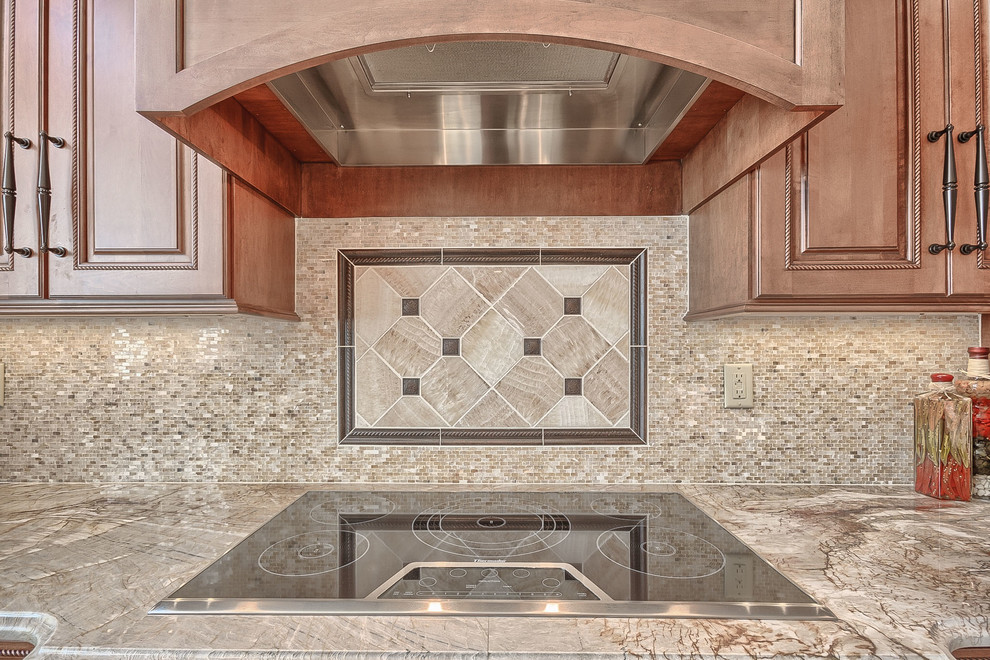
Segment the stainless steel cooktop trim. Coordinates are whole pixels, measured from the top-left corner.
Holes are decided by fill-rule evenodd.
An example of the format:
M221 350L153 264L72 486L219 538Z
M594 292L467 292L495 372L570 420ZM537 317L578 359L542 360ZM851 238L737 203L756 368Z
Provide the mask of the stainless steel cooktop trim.
M638 602L606 601L587 602L581 601L528 602L495 600L475 601L466 600L378 601L363 599L262 599L256 600L191 598L163 599L148 614L223 614L284 615L425 616L524 616L600 618L605 617L662 618L764 619L771 620L836 620L835 615L826 607L815 604L723 602L679 602L645 601Z

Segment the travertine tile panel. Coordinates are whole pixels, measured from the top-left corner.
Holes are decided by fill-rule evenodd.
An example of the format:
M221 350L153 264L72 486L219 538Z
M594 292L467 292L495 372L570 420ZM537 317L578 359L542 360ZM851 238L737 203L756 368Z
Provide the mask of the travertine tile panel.
M369 352L356 361L356 401L355 405L357 414L373 423L392 406L401 395L401 379L375 352Z
M590 370L584 380L584 395L611 423L615 424L629 413L629 380L630 376L628 360L616 349L612 349Z
M538 269L541 275L563 295L571 297L580 297L605 273L609 266L603 265L599 266L585 265L541 265Z
M459 273L490 303L494 303L508 290L510 286L518 280L527 269L526 267L510 266L489 266L471 267L462 266L454 268Z
M490 385L494 385L523 355L523 336L502 315L490 309L464 336L461 347L462 356L486 381Z
M461 337L468 328L477 321L490 305L455 270L450 269L434 283L421 299L421 316L443 337Z
M355 298L359 301L374 301L374 304L355 305L355 330L357 337L367 344L374 344L401 316L401 297L376 273L370 269L362 269L365 271L355 283Z
M402 317L381 338L374 346L374 350L382 357L387 364L401 376L421 376L439 359L441 352L441 338L419 317Z
M443 418L420 396L403 396L381 417L376 426L384 428L434 428L445 425Z
M622 275L614 265L606 271L599 280L592 285L582 299L582 314L596 330L604 336L610 343L614 343L629 332L629 278Z
M563 314L563 296L558 292L534 269L530 268L509 289L495 305L497 310L526 337L540 337L548 331Z
M409 265L407 266L379 266L373 268L385 282L402 297L409 298L419 298L450 268L445 266L431 266Z
M542 355L566 378L578 378L584 375L611 346L584 318L577 316L565 316L548 332L542 343Z
M515 428L528 427L529 425L508 403L496 390L490 390L481 400L458 421L455 426L469 428Z
M499 382L496 389L515 410L531 425L535 425L563 395L563 379L543 357L523 357L516 364Z
M461 357L443 357L426 373L421 382L421 395L443 418L449 426L454 424L490 389L483 379Z
M610 426L610 422L584 396L564 396L547 414L541 421L541 425L549 428L572 427L597 428Z

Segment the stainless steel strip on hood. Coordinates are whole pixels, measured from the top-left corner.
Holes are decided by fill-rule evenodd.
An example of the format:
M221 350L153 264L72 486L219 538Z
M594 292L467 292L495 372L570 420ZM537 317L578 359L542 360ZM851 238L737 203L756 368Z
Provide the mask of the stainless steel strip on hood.
M331 156L342 165L391 166L424 165L572 164L639 164L646 161L710 82L701 76L636 57L580 47L522 42L465 42L414 46L344 59L315 67L272 81L269 86Z

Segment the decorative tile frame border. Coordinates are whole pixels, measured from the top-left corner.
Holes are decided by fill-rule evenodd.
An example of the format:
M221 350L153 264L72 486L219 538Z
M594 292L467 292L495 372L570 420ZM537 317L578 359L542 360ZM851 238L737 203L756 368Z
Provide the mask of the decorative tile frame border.
M337 251L338 288L338 444L466 446L491 445L647 445L646 375L647 371L647 317L646 313L647 249L640 248L429 248L425 249L349 249ZM629 265L630 287L630 340L629 344L630 384L629 428L357 428L355 420L355 361L355 266L386 266L421 265L475 266L484 265L527 266L550 265Z

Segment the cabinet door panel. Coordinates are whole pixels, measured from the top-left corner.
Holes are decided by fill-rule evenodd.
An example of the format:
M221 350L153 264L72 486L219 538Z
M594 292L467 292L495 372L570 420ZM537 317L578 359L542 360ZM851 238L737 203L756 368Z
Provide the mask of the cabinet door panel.
M223 172L194 154L134 111L134 0L81 0L50 3L49 77L47 119L49 133L67 139L65 149L51 149L53 188L52 217L52 242L70 250L66 258L49 257L49 297L222 295L224 270L223 239Z
M814 297L833 296L941 295L946 291L946 257L929 255L925 249L930 242L944 242L940 204L941 148L923 139L927 131L944 127L942 88L942 31L930 32L931 24L940 26L941 14L938 4L915 0L848 0L846 4L846 104L787 148L787 152L761 169L760 297L782 295Z
M980 124L988 126L988 99L983 97L990 93L990 74L987 63L990 34L990 4L985 0L950 0L949 27L952 37L948 42L953 65L950 92L951 123L956 127L956 134L973 130ZM956 235L956 244L977 243L976 215L973 188L976 153L976 139L971 139L965 144L956 142L958 177L958 209ZM964 255L957 251L951 255L952 273L952 295L978 294L990 295L990 256L980 252ZM984 138L990 141L990 133L986 133Z
M40 262L37 251L36 180L39 105L38 96L40 34L39 29L40 22L37 3L4 0L0 20L3 41L1 106L2 132L10 131L17 137L30 139L30 149L13 148L13 165L16 175L16 210L14 220L14 248L28 247L34 251L30 258L0 252L0 298L9 299L37 298L40 294Z

